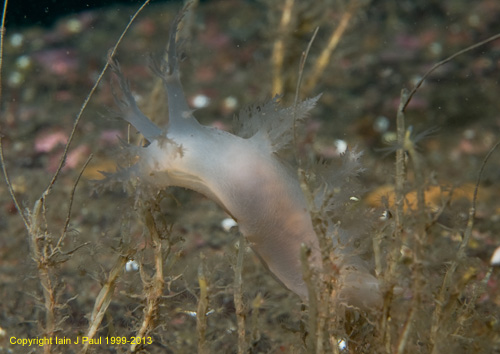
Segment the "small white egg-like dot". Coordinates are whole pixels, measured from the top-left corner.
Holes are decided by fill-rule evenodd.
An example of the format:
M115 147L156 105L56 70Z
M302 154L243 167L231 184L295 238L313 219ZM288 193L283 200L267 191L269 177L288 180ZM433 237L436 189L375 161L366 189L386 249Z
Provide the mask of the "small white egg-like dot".
M24 75L17 71L14 71L10 73L7 80L10 86L13 87L17 87L21 85L23 83L24 79Z
M497 247L495 251L494 251L492 256L490 262L492 266L500 266L500 247Z
M191 317L196 318L197 316L197 312L193 311L184 311L185 314Z
M225 108L230 109L232 110L237 108L238 104L238 99L233 96L229 96L224 99L224 104Z
M346 350L347 348L347 346L345 340L341 339L339 340L338 341L338 348L342 351Z
M338 139L337 138L334 142L334 146L336 147L338 153L341 154L345 153L347 149L347 144L344 140Z
M210 103L210 98L207 96L202 94L198 94L193 98L192 103L195 108L203 108L207 107Z
M28 68L31 64L32 62L30 57L26 55L22 55L16 59L16 65L19 69L24 70Z
M197 312L193 311L181 311L185 314L191 317L196 318L197 316ZM214 313L215 311L216 310L212 309L205 313L205 316L208 316Z
M24 38L25 37L21 34L19 33L14 33L10 38L10 44L14 47L19 47L23 44Z
M391 219L392 217L392 215L390 211L389 210L385 210L381 215L379 218L381 221L385 221Z
M389 132L384 133L382 137L382 141L387 144L391 144L395 142L397 142L397 136L396 132L391 131L387 131Z
M139 264L134 260L128 260L125 266L125 268L126 272L130 272L134 271L134 272L139 270Z
M223 219L221 223L222 228L227 232L229 232L232 228L237 226L238 225L236 221L234 219L230 218L225 218L227 219Z
M388 129L390 125L390 122L388 118L384 116L380 116L376 118L373 124L373 129L377 132L381 133L385 133Z
M80 33L83 29L83 27L81 21L77 19L70 19L67 23L67 28L70 32L75 33Z

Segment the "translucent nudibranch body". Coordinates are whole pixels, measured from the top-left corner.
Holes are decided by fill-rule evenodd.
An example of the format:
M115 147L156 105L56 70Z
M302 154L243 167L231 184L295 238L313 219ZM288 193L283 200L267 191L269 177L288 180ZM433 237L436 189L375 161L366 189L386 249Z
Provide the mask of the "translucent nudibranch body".
M238 135L199 124L188 105L181 85L176 50L176 32L181 16L178 16L171 28L166 61L153 65L153 71L162 78L167 93L169 120L164 128L158 127L140 111L122 74L117 63L111 63L121 86L123 98L117 99L121 116L138 130L150 142L148 146L134 149L137 160L136 164L124 172L129 176L135 178L143 185L160 190L171 186L184 187L203 194L217 203L237 221L241 232L246 238L253 249L269 269L284 285L304 299L308 297L307 288L303 279L300 257L301 246L305 245L311 249L310 266L320 269L320 250L308 210L308 206L295 171L280 159L277 152L292 141L294 120L302 119L315 104L318 98L306 100L290 108L279 108L275 100L261 106L246 110L239 115L235 128Z

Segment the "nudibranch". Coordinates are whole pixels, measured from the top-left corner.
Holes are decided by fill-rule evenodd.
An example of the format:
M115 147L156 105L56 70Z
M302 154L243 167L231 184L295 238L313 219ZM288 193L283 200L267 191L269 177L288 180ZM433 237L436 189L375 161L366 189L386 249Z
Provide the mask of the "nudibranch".
M308 296L307 288L303 279L300 253L303 244L311 249L310 266L321 269L321 253L308 208L296 171L281 159L277 153L292 142L294 121L302 119L314 106L319 97L309 99L288 108L281 108L275 99L263 105L244 110L235 121L235 134L199 124L189 107L181 85L176 46L176 34L182 14L177 16L172 26L168 43L166 59L152 64L153 71L162 79L168 98L168 122L165 127L159 127L141 112L117 63L112 61L112 67L118 79L123 96L117 100L120 116L138 130L149 143L146 147L133 148L136 164L118 173L120 179L133 178L137 181L136 185L161 190L171 186L182 187L201 193L221 206L238 224L241 232L269 270L288 288L306 300ZM361 302L357 300L357 281L361 292L378 290L376 279L367 273L353 279L352 272L344 274L344 280L355 285L342 285L346 289L341 291L349 298L346 302L365 307L373 305L360 298Z

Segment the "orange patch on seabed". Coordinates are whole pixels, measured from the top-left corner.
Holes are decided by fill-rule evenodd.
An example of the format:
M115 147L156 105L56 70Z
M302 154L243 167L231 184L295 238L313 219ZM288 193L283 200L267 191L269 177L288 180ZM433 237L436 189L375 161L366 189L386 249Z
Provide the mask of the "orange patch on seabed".
M425 189L425 200L427 208L432 210L436 210L449 200L453 202L461 199L472 200L475 186L471 183L468 183L461 186L452 188L448 185L436 186L430 186ZM386 202L389 208L394 207L395 201L395 187L392 185L384 185L377 188L366 196L364 200L369 206L376 207L384 206ZM416 210L417 206L417 193L414 189L405 195L404 211L407 212L410 210ZM478 200L485 199L487 192L483 192L480 187L478 195Z
M118 171L118 166L123 167L130 166L134 164L138 161L139 157L135 156L130 159L127 163L127 165L120 164L114 159L106 157L94 157L84 171L82 175L85 178L89 180L101 180L106 177L100 172L109 173L114 173Z
M106 177L100 172L114 173L117 169L116 163L113 159L99 158L94 158L89 164L86 168L83 173L83 177L89 180L100 180Z

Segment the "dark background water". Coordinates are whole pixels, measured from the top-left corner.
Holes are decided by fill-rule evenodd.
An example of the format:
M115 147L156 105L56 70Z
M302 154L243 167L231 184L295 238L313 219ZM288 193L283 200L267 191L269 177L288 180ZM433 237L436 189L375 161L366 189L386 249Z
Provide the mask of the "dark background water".
M38 0L31 2L28 7L25 3L18 1L11 1L8 5L8 13L6 19L7 25L14 26L29 26L36 25L49 26L60 17L85 10L107 7L111 6L115 4L138 5L142 4L144 0ZM178 2L178 0L156 0L155 3L165 2Z

